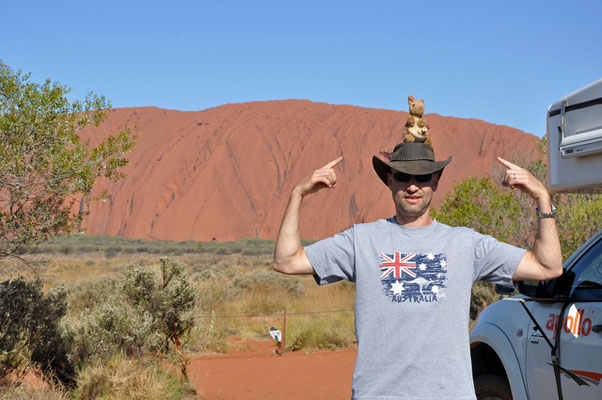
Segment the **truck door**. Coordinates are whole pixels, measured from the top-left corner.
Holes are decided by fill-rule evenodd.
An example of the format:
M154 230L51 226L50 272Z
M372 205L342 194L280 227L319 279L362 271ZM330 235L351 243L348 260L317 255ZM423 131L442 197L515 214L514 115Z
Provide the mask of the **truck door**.
M562 321L560 321L560 310L565 302L537 302L533 308L532 313L552 342L555 343L555 332L559 331L560 337L559 353L561 370L561 384L564 399L602 400L602 240L598 240L578 259L569 267L565 286L557 288L562 296L570 299ZM533 329L534 325L531 321L529 329L529 341L527 349L527 386L532 399L558 399L554 369L551 363L550 348L542 337L541 333ZM556 329L560 323L560 330Z
M526 364L527 389L531 400L549 400L558 398L554 372L551 356L551 349L544 338L542 333L536 329L533 321L529 321ZM535 319L544 330L548 338L554 343L554 329L563 303L545 301L547 302L534 302L531 311Z

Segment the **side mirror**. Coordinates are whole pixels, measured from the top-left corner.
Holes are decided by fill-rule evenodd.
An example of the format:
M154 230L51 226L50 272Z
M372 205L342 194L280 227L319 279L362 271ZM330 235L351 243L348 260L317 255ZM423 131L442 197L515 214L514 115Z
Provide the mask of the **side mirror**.
M575 275L573 271L565 271L560 277L546 281L520 281L518 284L518 292L526 296L545 299L558 298L567 298L573 281L574 281Z
M528 297L537 297L538 287L539 289L540 283L541 282L535 281L519 281L518 284L518 289L519 293L524 295Z
M514 295L516 290L514 287L509 287L504 285L496 284L495 286L495 290L497 294L501 296L508 295Z

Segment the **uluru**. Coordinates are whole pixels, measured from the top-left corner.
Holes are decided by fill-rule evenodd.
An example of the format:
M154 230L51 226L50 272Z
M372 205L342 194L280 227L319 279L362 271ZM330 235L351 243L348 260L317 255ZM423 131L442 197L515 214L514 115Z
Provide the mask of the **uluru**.
M297 181L342 154L344 160L336 167L339 180L336 188L309 196L303 203L300 231L303 239L320 239L355 224L392 216L394 211L390 192L373 171L371 161L373 155L385 157L401 139L407 112L318 103L305 100L285 100L230 104L201 111L187 112L150 107L113 109L101 127L88 129L82 134L100 137L119 130L126 122L137 127L140 133L134 151L127 154L130 164L122 170L126 177L116 183L100 180L90 196L95 196L105 188L111 196L110 200L91 203L89 216L82 226L90 234L116 235L131 238L186 241L233 240L244 238L275 239L290 191ZM438 161L453 155L453 160L445 170L433 203L436 208L443 202L445 193L465 177L490 175L496 155L513 161L517 155L526 160L537 159L536 137L513 128L477 120L449 117L426 113L426 117Z

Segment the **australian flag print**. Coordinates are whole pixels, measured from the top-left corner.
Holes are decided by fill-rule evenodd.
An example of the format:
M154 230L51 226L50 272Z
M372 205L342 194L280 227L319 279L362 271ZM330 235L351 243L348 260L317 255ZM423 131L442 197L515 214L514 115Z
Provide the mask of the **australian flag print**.
M396 252L392 254L380 253L380 277L384 293L394 302L407 302L416 303L437 301L445 296L447 265L445 254L434 254L402 253Z

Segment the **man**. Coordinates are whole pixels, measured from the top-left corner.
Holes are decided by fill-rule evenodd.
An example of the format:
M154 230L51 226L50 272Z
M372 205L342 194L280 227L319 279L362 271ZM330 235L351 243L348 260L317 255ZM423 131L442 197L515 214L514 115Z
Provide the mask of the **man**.
M395 208L395 217L359 225L303 249L300 241L299 226L300 205L304 197L321 189L336 187L337 179L335 168L342 158L337 158L303 179L293 188L277 239L274 262L274 270L288 274L313 274L319 285L345 279L356 282L356 302L355 313L358 353L353 377L352 400L381 399L475 399L471 370L468 331L468 317L472 283L479 279L512 286L512 280L544 280L559 276L562 272L561 251L554 218L555 213L546 188L527 171L505 160L497 158L505 167L503 185L520 190L533 198L537 203L538 229L532 252L505 244L467 228L453 228L437 222L430 215L430 205L444 168L452 160L436 161L432 146L422 143L401 143L395 147L389 163L373 156L373 166L378 176L390 188Z

